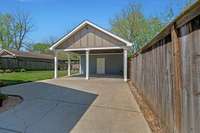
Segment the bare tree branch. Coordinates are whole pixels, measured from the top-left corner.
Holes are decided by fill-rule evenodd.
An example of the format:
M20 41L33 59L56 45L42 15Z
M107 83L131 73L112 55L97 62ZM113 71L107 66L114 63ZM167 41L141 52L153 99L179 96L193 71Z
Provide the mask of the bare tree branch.
M14 20L12 21L13 27L14 43L14 49L19 50L23 47L24 47L25 43L25 40L27 36L31 31L33 28L33 24L31 22L31 18L29 14L23 12L19 12L14 16Z

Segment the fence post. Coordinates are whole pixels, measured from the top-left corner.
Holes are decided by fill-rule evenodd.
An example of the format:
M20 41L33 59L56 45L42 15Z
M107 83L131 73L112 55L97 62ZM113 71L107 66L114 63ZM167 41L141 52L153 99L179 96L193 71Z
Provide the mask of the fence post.
M181 133L181 121L182 111L181 107L182 107L181 103L182 91L182 87L181 80L182 82L181 69L181 47L178 36L176 28L174 23L171 29L172 47L172 51L173 57L172 55L173 61L173 92L172 90L173 96L173 110L175 123L174 132L177 133Z

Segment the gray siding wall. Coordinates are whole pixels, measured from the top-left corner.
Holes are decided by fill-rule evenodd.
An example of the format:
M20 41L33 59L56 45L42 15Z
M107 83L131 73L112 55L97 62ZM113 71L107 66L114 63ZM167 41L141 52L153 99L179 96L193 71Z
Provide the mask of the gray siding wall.
M70 37L66 40L61 43L57 48L58 49L71 49L84 48L88 48L105 47L116 47L114 46L123 47L127 45L125 43L118 40L114 38L109 35L108 35L97 29L89 25L87 25L85 26Z
M108 55L104 54L106 55L90 55L89 60L90 61L89 64L90 69L89 67L90 74L96 74L97 57L98 58L105 58L105 72L106 74L115 75L122 75L123 73L123 54L106 54ZM81 55L81 66L82 74L85 74L86 66L86 60L85 55Z

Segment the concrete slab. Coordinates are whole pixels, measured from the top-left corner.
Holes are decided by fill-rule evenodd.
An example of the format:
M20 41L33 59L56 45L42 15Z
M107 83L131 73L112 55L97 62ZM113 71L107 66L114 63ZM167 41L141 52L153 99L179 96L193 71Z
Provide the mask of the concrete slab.
M123 82L123 79L101 78L96 78L88 81L84 79L72 78L60 78L62 79L48 80L5 87L2 89L4 93L13 94L22 96L25 99L22 103L11 110L0 114L0 133L10 133L14 132L19 133L66 133L70 132L75 133L151 133L150 129L141 112L134 98L131 93L127 83Z

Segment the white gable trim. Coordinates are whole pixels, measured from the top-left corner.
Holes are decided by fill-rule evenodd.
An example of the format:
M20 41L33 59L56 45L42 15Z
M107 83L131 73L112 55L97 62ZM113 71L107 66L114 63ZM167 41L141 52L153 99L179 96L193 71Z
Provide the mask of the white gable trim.
M6 52L12 55L13 56L17 56L15 54L5 49L3 49L0 51L0 55L4 52Z
M120 37L113 34L114 33L109 32L98 26L88 21L85 21L82 23L73 30L68 34L61 39L49 48L51 49L49 50L53 50L58 46L65 40L67 39L76 32L83 27L88 24L89 25L101 31L106 34L107 34L112 37L118 40L120 40L120 41L125 43L128 47L132 46L132 43L129 42Z

